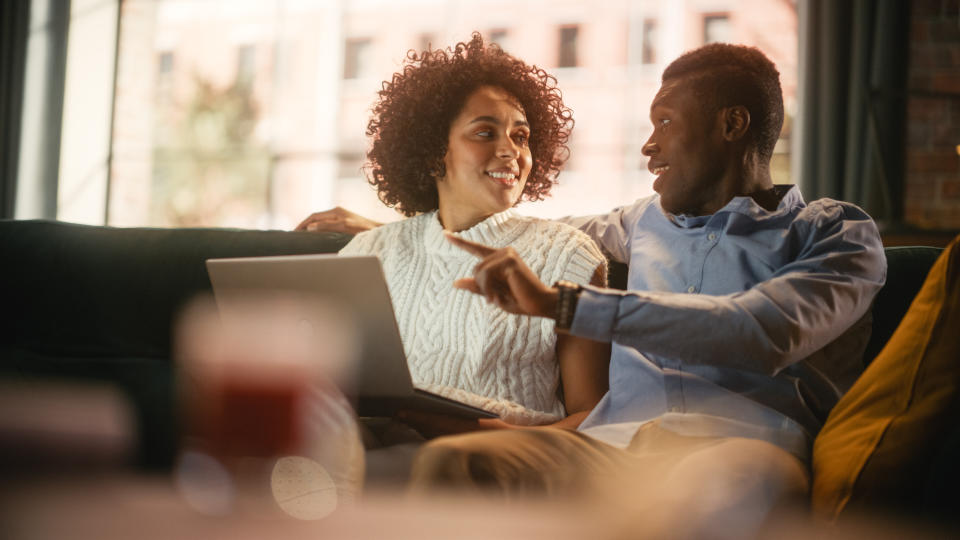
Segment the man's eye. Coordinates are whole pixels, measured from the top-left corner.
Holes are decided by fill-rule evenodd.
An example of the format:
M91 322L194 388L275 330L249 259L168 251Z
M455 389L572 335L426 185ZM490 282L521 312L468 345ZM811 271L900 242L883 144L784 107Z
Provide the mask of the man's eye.
M491 130L485 129L476 132L476 135L486 138L492 137L493 134Z
M666 118L661 118L658 122L658 123L660 126L664 126L668 125L671 121L670 119Z

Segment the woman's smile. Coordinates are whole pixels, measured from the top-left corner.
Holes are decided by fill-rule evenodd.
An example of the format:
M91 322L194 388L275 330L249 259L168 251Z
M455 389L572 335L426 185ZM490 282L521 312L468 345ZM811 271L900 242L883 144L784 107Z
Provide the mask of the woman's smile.
M519 182L519 176L517 173L509 171L487 171L486 175L492 178L494 181L507 187L513 187Z
M457 231L471 227L490 216L513 207L519 200L532 168L533 159L529 145L530 128L525 114L513 95L498 87L482 86L468 96L460 113L451 124L444 163L446 174L437 180L439 202L438 211L440 220L447 229Z

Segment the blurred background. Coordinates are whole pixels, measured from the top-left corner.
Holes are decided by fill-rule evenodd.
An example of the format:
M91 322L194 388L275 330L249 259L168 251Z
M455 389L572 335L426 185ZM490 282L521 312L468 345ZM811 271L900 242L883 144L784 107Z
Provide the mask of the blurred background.
M857 203L869 211L885 229L958 230L960 220L960 8L954 0L832 2L818 0L276 0L19 0L3 5L6 27L23 35L25 66L2 89L9 116L0 120L4 148L3 217L42 218L115 226L291 228L310 213L339 205L382 221L401 217L381 204L362 174L369 112L381 83L399 69L409 50L447 47L479 31L485 39L555 75L576 120L570 158L551 199L520 205L523 213L545 217L602 212L651 193L652 180L639 149L651 130L647 111L665 65L685 51L709 42L728 41L757 46L775 62L781 73L787 118L772 162L775 182L800 184L807 199L828 196ZM16 17L29 18L29 27L14 25Z
M474 30L511 53L554 74L576 121L569 160L551 199L522 205L521 212L545 217L605 211L651 193L652 178L639 149L651 130L648 108L664 67L685 50L713 41L732 41L760 46L781 70L788 117L773 161L776 182L790 182L791 129L796 108L797 66L797 6L790 0L694 0L674 3L655 0L608 0L604 2L524 0L474 2L462 0L129 0L125 1L73 0L69 23L56 218L70 221L121 226L291 228L311 212L340 205L379 220L398 220L399 214L381 204L361 172L367 143L364 133L370 109L382 82L399 69L409 49L442 48L468 39Z

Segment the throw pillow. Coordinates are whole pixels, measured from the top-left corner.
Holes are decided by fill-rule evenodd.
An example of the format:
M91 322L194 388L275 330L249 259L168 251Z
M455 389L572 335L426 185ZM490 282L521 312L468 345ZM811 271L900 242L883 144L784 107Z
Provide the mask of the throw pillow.
M954 421L960 378L960 251L958 236L946 249L931 269L921 289L892 337L874 361L832 411L814 444L812 505L818 516L833 521L851 509L891 506L905 509L921 493L929 472L929 464L947 427Z

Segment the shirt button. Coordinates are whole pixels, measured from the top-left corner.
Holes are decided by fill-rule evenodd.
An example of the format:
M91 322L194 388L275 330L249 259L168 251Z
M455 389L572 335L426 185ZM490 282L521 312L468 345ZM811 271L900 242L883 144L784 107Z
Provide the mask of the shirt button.
M710 233L708 236L708 240L711 241L712 241L716 240L717 236L715 233Z
M692 285L687 288L687 292L690 293L694 293L696 290L695 286L692 286Z

